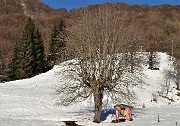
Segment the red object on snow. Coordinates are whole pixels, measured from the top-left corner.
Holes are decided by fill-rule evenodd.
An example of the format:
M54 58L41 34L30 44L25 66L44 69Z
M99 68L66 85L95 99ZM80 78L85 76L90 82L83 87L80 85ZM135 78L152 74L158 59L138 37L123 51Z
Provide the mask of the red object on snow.
M121 122L122 121L126 121L126 120L130 121L134 120L132 118L132 109L133 107L128 105L122 104L116 104L118 105L114 106L115 107L115 111L116 119L117 120Z

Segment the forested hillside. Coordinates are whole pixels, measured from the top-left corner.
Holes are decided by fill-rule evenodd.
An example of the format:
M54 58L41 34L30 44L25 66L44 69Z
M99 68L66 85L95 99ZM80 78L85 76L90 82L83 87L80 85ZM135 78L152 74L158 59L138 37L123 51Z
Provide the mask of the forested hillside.
M9 80L8 76L9 68L9 63L11 62L12 58L13 49L16 44L20 42L20 36L22 35L23 29L29 17L36 21L36 22L41 29L43 36L45 45L47 42L47 33L49 36L49 34L51 27L54 23L54 15L57 15L57 17L61 17L62 13L66 12L67 11L54 10L46 5L37 0L1 0L0 3L0 81L7 80ZM52 22L48 21L52 19Z
M74 58L77 51L75 46L78 46L77 41L71 38L77 37L78 33L75 36L74 31L84 30L80 28L82 21L84 21L86 17L84 15L88 13L92 16L97 14L103 8L104 13L107 12L116 18L123 17L123 22L124 27L122 33L127 34L124 45L120 46L126 46L128 50L134 50L138 51L143 50L150 52L151 56L149 57L153 57L154 53L152 52L160 51L165 52L176 57L177 61L176 65L177 67L179 62L180 36L179 38L180 30L180 6L163 5L159 6L135 5L128 5L123 3L111 4L109 3L101 5L92 5L86 8L74 9L68 12L64 9L59 9L55 10L51 8L37 0L1 0L0 3L0 68L0 81L5 81L9 80L9 65L12 60L13 50L16 44L18 44L22 35L24 27L29 17L31 17L38 27L42 35L43 43L44 43L46 58L49 54L49 48L51 40L52 30L55 24L58 23L62 18L66 24L66 30L68 38L67 47L67 53L68 59ZM109 27L113 20L108 20ZM88 20L93 23L93 21L90 17ZM129 29L124 30L125 27ZM94 25L89 25L92 27ZM81 35L79 31L79 35Z

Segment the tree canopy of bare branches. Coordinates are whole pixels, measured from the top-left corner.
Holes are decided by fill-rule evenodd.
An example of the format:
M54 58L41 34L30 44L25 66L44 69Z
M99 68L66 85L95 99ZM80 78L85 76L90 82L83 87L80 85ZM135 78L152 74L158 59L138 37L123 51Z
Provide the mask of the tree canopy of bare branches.
M84 100L93 95L94 100L95 110L94 122L100 123L101 117L102 103L104 95L106 95L110 98L115 101L121 102L125 100L125 101L129 102L136 97L131 89L133 86L137 86L140 81L139 77L134 78L135 73L129 71L129 65L127 65L127 52L134 46L138 43L140 39L136 33L138 32L131 25L132 21L127 18L127 14L124 12L117 11L114 6L103 7L96 10L96 13L91 13L87 11L82 11L81 19L78 24L72 29L70 37L70 42L74 47L76 59L69 65L68 63L68 68L63 71L64 77L68 78L69 81L63 83L57 90L58 93L64 96L64 99L60 99L59 103L62 105L67 105ZM133 58L130 60L134 60ZM133 52L133 50L130 51Z

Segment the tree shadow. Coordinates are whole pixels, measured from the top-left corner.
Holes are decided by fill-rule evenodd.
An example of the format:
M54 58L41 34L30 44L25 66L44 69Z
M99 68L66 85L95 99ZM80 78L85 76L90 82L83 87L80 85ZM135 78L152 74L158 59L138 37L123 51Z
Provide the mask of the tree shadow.
M101 121L105 121L109 115L114 115L115 114L115 110L113 109L103 109L101 112Z

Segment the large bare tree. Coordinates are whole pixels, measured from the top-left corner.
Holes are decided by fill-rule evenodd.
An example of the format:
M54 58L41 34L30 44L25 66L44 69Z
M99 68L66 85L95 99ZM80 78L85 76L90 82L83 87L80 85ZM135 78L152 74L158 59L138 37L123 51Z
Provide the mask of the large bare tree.
M62 105L67 105L84 100L91 96L94 98L95 110L94 122L98 123L101 121L101 117L102 103L104 95L107 95L112 100L120 102L126 100L129 104L135 96L132 90L131 92L132 87L137 85L140 81L140 78L136 77L137 78L131 77L134 75L133 72L129 72L127 62L127 58L125 52L127 52L126 48L129 46L129 42L133 43L133 41L138 42L138 37L134 34L138 31L132 31L132 25L130 25L130 21L127 17L127 13L117 11L114 6L107 6L98 8L95 13L91 13L86 10L81 11L82 17L78 24L71 30L70 41L72 45L74 45L76 53L76 57L74 61L66 67L62 72L65 78L68 78L69 81L64 82L57 90L59 94L63 95L63 99L60 99L59 103Z

